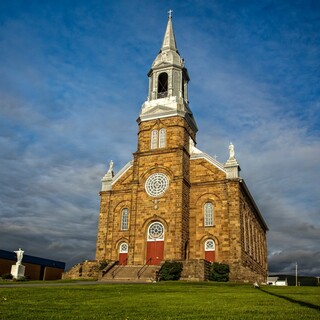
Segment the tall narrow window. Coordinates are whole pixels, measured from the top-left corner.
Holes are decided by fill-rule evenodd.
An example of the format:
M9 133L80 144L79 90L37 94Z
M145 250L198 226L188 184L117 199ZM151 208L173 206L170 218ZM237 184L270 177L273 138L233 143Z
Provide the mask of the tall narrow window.
M168 74L164 72L160 74L158 78L158 97L156 98L162 98L167 97L168 93Z
M166 129L160 129L159 134L159 148L163 148L166 147Z
M153 130L151 134L151 149L156 149L158 146L158 130Z
M128 230L129 218L129 210L126 208L125 207L122 211L121 222L121 230Z
M204 226L213 226L214 219L213 218L214 209L213 208L213 204L210 202L206 202L204 206Z

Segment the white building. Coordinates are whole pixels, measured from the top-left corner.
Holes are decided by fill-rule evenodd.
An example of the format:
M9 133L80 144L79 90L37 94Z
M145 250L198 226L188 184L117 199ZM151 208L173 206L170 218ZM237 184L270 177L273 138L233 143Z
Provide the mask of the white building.
M267 279L267 283L268 285L281 286L288 286L287 278L284 280L279 280L279 277L268 277Z

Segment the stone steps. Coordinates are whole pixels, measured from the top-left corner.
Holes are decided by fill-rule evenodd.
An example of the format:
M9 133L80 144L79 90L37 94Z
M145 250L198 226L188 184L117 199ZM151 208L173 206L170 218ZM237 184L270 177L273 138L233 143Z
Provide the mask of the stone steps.
M108 271L99 281L123 281L146 282L151 282L156 281L156 274L160 267L160 266L135 265L125 265L127 266L120 265L116 265Z

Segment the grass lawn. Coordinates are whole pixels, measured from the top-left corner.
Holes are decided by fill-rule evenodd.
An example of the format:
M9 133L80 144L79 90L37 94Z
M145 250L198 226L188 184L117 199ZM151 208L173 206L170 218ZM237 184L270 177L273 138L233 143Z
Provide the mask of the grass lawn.
M256 289L249 285L212 283L208 282L195 283L175 282L162 282L153 284L95 284L65 286L46 286L45 282L42 287L15 287L5 288L0 286L0 320L19 319L24 320L31 319L115 319L131 320L178 319L305 319L320 319L320 287L264 287Z

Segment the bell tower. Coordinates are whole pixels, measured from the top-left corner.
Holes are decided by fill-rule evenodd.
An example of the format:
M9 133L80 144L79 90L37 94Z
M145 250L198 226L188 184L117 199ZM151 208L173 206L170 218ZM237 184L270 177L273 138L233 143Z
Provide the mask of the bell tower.
M190 79L183 60L178 52L172 23L172 11L170 10L166 29L161 48L148 73L149 83L148 98L143 104L137 121L139 125L138 140L138 148L134 155L133 178L136 183L137 189L135 201L136 205L135 212L137 224L138 232L142 234L147 234L144 239L135 238L135 254L133 264L146 263L156 264L165 259L185 259L188 254L189 234L190 186L190 145L195 145L197 126L189 106L188 97L188 83ZM158 237L161 229L162 238Z
M172 15L170 13L166 30L161 49L154 62L151 69L148 74L149 80L149 100L154 100L172 96L177 97L181 101L188 101L188 95L187 88L189 77L187 70L184 66L184 62L181 58L177 49L176 44L172 23Z
M198 129L192 113L189 107L188 94L188 83L190 79L184 61L180 56L176 43L172 22L172 10L169 11L168 21L163 41L162 46L148 73L149 81L149 85L148 100L144 102L138 119L138 123L152 119L169 117L174 116L179 116L185 118L195 134Z

